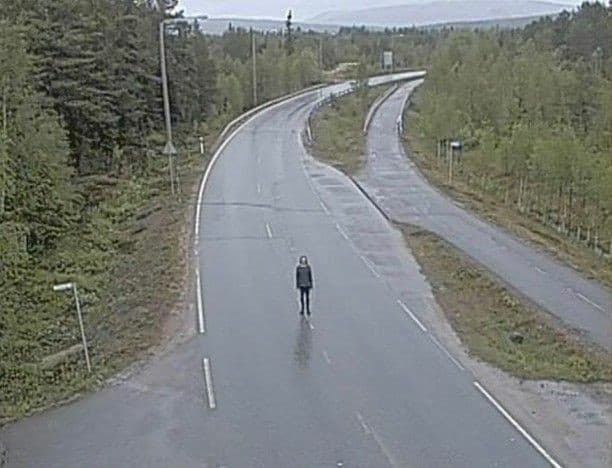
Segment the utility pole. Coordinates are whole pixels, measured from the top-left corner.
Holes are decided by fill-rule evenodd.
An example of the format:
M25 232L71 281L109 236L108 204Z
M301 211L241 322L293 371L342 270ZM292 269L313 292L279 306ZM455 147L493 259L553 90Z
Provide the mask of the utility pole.
M172 143L172 134L170 110L169 97L166 63L165 48L165 22L163 19L159 25L160 62L162 79L163 102L166 132L166 139L167 143Z
M322 72L323 68L323 42L322 37L319 37L318 57L319 59L319 68Z
M171 191L172 195L175 195L174 157L177 153L172 141L172 134L170 110L167 76L165 50L165 20L161 20L159 26L160 61L162 80L163 103L166 131L166 144L164 148L163 153L168 156Z
M255 35L253 29L254 28L250 28L251 42L252 66L252 72L253 94L253 106L257 106L257 100L258 102L257 93L257 81L256 58L256 50Z

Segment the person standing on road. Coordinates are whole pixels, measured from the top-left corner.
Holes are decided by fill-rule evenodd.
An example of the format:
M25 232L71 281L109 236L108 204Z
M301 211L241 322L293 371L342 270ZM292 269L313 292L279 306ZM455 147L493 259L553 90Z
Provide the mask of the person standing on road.
M300 300L301 308L300 315L304 315L306 304L306 314L310 317L310 303L309 296L310 290L313 286L313 278L312 271L306 256L301 256L298 264L296 268L296 287L300 293Z

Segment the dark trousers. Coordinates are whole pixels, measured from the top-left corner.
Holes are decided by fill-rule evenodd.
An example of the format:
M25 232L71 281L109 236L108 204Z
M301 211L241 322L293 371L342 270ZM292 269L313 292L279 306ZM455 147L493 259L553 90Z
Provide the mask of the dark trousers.
M306 303L306 310L309 314L310 313L309 300L309 296L310 288L308 287L300 287L300 295L301 311L303 314L304 310L304 306Z

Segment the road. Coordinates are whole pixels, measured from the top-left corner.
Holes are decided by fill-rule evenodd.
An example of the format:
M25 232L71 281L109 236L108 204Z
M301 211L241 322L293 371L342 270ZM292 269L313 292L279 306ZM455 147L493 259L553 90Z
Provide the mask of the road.
M198 235L199 262L204 305L198 334L130 378L75 403L27 419L7 428L2 435L10 451L10 466L80 467L86 466L325 467L541 467L550 465L536 441L527 439L463 367L436 341L418 315L432 298L431 290L398 234L342 174L310 159L300 140L309 111L323 91L313 92L257 115L232 136L211 172L203 197ZM312 320L300 320L293 278L295 263L300 254L307 254L313 267L315 284Z
M401 113L407 97L419 83L413 82L399 88L378 109L373 118L368 135L368 157L365 170L357 179L391 218L425 228L439 235L473 258L513 288L594 342L612 352L612 293L599 283L585 279L574 270L557 262L548 255L519 241L504 230L480 219L472 213L454 204L452 200L433 188L405 155L396 132L396 122Z

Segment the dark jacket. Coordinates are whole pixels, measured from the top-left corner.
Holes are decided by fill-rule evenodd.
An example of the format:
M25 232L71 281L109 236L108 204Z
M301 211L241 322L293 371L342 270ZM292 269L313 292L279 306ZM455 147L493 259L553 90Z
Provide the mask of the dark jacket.
M309 265L298 265L296 269L296 288L313 288L313 280L311 268Z

